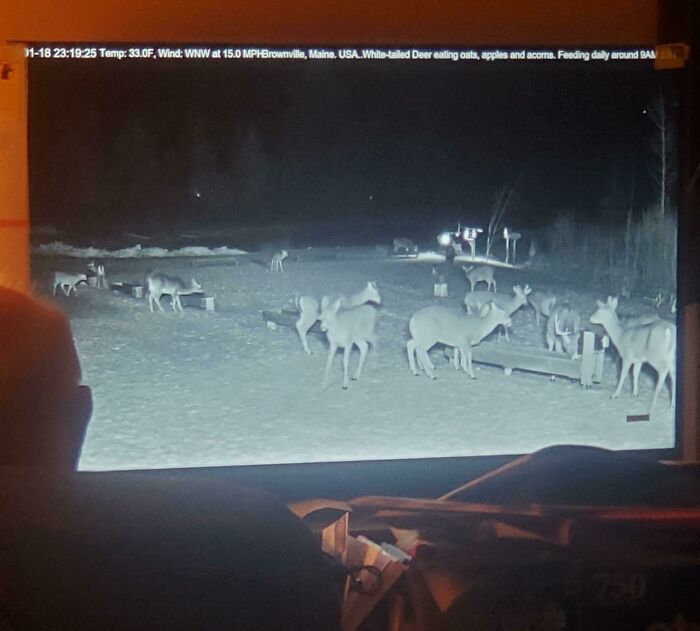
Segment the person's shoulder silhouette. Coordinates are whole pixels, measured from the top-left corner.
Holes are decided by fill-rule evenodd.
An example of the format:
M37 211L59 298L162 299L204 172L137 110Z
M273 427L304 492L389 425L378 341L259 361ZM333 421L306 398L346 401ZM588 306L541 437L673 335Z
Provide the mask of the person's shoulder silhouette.
M0 419L0 465L47 468L68 470L76 468L86 428L92 412L92 400L89 388L80 384L81 369L68 320L60 311L31 297L7 288L0 287Z
M81 369L69 322L60 311L28 296L0 287L0 631L86 629L132 631L209 629L319 631L339 629L339 594L320 547L308 528L274 497L219 480L201 478L196 472L178 477L129 473L75 473L92 407L91 390L81 384Z

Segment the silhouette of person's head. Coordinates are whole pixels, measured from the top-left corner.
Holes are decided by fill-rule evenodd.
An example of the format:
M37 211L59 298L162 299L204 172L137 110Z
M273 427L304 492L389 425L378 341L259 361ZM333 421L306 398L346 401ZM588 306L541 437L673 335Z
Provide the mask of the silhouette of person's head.
M68 470L76 468L85 433L92 411L91 389L80 384L81 370L69 323L64 315L55 309L19 292L0 287L0 465L46 468Z

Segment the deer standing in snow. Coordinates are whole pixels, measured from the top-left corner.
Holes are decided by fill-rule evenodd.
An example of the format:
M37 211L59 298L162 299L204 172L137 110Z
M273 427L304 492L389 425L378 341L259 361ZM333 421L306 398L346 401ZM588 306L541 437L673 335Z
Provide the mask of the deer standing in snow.
M623 325L616 312L618 301L616 297L609 296L606 303L597 300L597 310L590 318L590 322L603 326L622 359L622 366L618 384L612 398L618 397L631 366L633 377L633 396L638 396L638 378L643 364L647 362L657 373L657 382L650 405L653 407L668 377L670 381L670 404L672 408L675 400L676 339L676 325L661 319Z
M478 312L483 305L492 301L500 307L505 310L508 316L512 316L515 312L527 303L528 297L531 292L531 288L527 284L524 288L518 285L513 287L513 295L498 294L487 291L478 291L468 292L465 297L464 303L468 313ZM505 333L506 341L510 342L507 328L505 328ZM499 340L500 338L500 328L499 330Z
M170 295L172 299L172 307L173 311L183 311L179 296L184 295L189 295L202 292L202 286L196 280L192 279L189 284L185 283L182 279L156 272L151 272L146 278L149 307L150 311L154 311L153 307L154 303L160 311L165 312L159 300L164 295Z
M283 262L288 256L288 252L284 249L274 253L272 257L270 267L270 271L274 271L283 272L284 270L283 266Z
M75 274L56 271L53 275L53 295L55 296L58 288L60 288L62 292L66 297L70 296L71 292L76 296L78 296L76 286L80 283L87 283L87 278L86 274L82 273Z
M326 389L333 359L338 348L343 348L343 389L347 389L349 384L348 374L350 354L353 346L357 346L360 352L359 364L352 380L358 380L365 362L370 345L376 347L376 325L378 313L376 308L368 304L364 304L346 309L341 309L342 300L338 298L335 302L323 309L320 316L321 328L326 334L330 346L323 378L322 388Z
M361 305L369 302L381 304L381 296L375 282L370 281L362 290L352 295L330 294L323 296L320 303L315 297L307 295L295 297L295 305L299 313L295 326L300 338L304 351L308 354L312 353L308 345L307 335L309 330L320 317L321 311L328 307L334 302L340 298L340 309L346 309Z
M581 334L581 319L579 313L566 303L554 307L549 318L547 323L546 338L549 352L565 352L570 355L571 359L576 359L580 356L578 351Z
M506 312L494 303L489 303L482 306L478 314L468 314L461 310L455 310L440 306L428 306L414 313L409 322L410 339L406 345L411 372L417 376L416 363L431 379L435 378L433 365L428 354L429 349L439 343L459 350L461 367L472 379L476 379L472 365L472 346L476 345L499 325L510 326L512 322Z
M492 285L495 293L497 290L496 280L494 279L495 269L488 265L482 265L480 266L473 266L467 267L465 266L462 268L465 274L466 278L470 285L470 291L474 291L475 286L480 282L487 282L487 291L490 291Z

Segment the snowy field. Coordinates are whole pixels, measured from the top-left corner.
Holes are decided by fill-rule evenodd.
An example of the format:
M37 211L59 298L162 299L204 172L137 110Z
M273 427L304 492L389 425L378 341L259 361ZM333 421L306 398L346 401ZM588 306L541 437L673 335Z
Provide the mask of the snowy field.
M438 378L414 377L409 370L405 349L408 317L419 308L433 303L430 262L390 259L375 247L304 251L291 251L283 273L274 273L253 259L264 260L264 255L179 256L104 259L108 280L141 283L149 269L196 279L216 301L215 313L186 307L184 315L169 311L169 297L162 298L166 313L150 313L147 302L106 290L80 286L78 297L51 297L70 317L83 368L84 382L92 387L95 405L79 467L90 470L408 458L524 453L556 443L588 444L617 449L666 448L674 445L674 411L669 408L666 388L647 422L627 423L626 415L647 413L656 374L646 366L641 376L639 399L632 399L630 380L617 400L609 399L619 374L615 351L608 353L603 384L587 391L575 382L515 371L507 377L500 369L476 365L476 381L450 367L439 348L432 351ZM369 279L377 282L383 298L378 328L379 348L369 354L362 379L341 390L341 354L335 360L331 384L324 392L320 386L326 355L326 340L310 332L311 356L305 355L294 328L268 329L260 312L288 307L296 293L358 292ZM565 294L586 320L602 295L549 284L544 276L525 270L498 270L496 278L502 293L520 283ZM38 292L50 295L50 270L83 271L87 260L54 255L34 255L34 278ZM537 328L532 310L526 306L513 316L512 344L532 348L544 347L544 326ZM467 286L460 268L451 269L448 304L460 308ZM621 304L622 313L646 312L650 308L632 300ZM351 370L359 356L354 350Z

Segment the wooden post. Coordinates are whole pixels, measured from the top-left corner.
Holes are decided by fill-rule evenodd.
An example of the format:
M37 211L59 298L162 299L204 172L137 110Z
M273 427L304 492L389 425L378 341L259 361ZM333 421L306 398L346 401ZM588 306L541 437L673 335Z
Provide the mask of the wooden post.
M610 342L608 336L603 336L601 339L601 350L594 350L594 360L593 383L602 383L603 378L605 354Z
M583 336L583 350L581 364L581 384L585 387L591 387L593 382L594 366L595 362L594 358L595 342L595 334L589 331L584 331Z
M446 282L435 282L434 285L434 298L444 298L448 296L448 290Z

